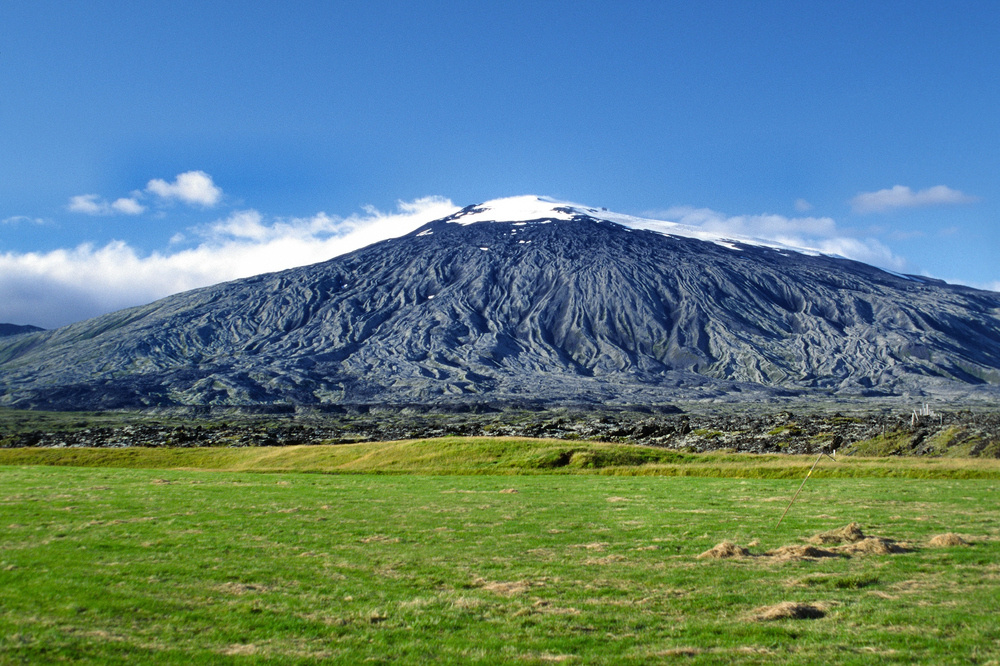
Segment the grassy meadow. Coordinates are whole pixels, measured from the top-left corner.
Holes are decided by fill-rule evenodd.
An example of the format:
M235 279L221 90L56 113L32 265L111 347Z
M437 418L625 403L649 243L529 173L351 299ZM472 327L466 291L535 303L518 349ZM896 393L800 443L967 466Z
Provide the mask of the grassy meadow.
M700 455L608 445L454 438L450 440L275 449L21 449L0 451L0 663L425 663L855 663L1000 664L1000 469L995 461L855 459L821 462L779 528L775 525L815 457ZM802 549L808 537L855 521L869 535L893 539L897 553L814 555ZM748 549L749 555L726 560L697 557L727 539ZM968 544L935 548L932 538L954 532ZM801 619L781 615L792 603L811 610Z

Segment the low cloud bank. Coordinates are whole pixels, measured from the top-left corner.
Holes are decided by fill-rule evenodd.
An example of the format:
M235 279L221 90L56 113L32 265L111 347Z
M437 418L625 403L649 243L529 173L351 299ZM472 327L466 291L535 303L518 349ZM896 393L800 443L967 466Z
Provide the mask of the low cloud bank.
M431 220L451 214L459 208L445 198L429 197L399 204L396 211L386 213L369 207L363 214L340 218L320 213L310 218L268 219L256 210L237 211L224 219L190 232L196 240L193 245L177 236L171 250L144 255L126 243L117 240L99 247L89 244L42 253L0 253L0 298L5 322L53 328L127 307L144 304L174 293L252 275L320 262L384 239L400 236Z
M755 238L801 249L817 251L824 254L848 258L895 271L901 271L909 269L906 260L894 254L886 245L873 238L859 239L839 229L835 221L828 217L788 217L770 214L730 216L711 209L680 206L647 214L653 217L683 224L719 234Z

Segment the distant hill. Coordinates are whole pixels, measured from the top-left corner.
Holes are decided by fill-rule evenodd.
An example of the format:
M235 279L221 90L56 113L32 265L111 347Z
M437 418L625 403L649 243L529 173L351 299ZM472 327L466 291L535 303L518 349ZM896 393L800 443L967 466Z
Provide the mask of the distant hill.
M0 405L62 409L171 405L410 404L553 402L660 404L676 400L767 400L784 396L812 397L931 396L953 400L1000 396L1000 294L885 271L862 263L749 239L715 236L703 230L525 197L473 205L397 239L384 241L327 262L208 287L58 329L0 340Z
M35 326L27 325L18 325L6 323L0 323L0 337L3 337L27 333L43 331L44 329Z

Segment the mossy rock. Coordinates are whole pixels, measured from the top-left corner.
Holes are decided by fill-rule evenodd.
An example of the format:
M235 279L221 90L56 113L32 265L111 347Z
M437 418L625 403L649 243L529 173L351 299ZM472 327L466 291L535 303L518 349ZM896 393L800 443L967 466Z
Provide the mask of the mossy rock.
M785 435L794 437L801 436L803 433L801 427L794 423L789 423L773 428L768 434L771 436L776 436Z
M913 438L913 434L903 431L894 431L866 440L860 441L850 446L848 453L855 455L873 457L881 457L895 455L902 455L910 451Z

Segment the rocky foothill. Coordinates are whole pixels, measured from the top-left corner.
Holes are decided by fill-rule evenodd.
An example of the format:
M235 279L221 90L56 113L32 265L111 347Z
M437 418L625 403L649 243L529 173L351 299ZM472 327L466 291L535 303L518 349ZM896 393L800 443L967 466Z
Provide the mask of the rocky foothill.
M132 415L122 424L107 423L107 414L100 426L83 420L34 430L26 424L15 427L0 423L0 447L130 447L279 446L352 443L449 436L510 436L634 443L695 452L727 450L751 453L812 453L835 450L848 455L953 455L1000 458L1000 413L919 409L908 414L897 409L865 413L815 412L804 409L767 412L761 410L700 413L668 408L653 410L563 408L538 411L516 409L456 412L430 412L418 407L390 409L363 406L338 414L303 411L262 415L230 411L177 417L179 413Z

